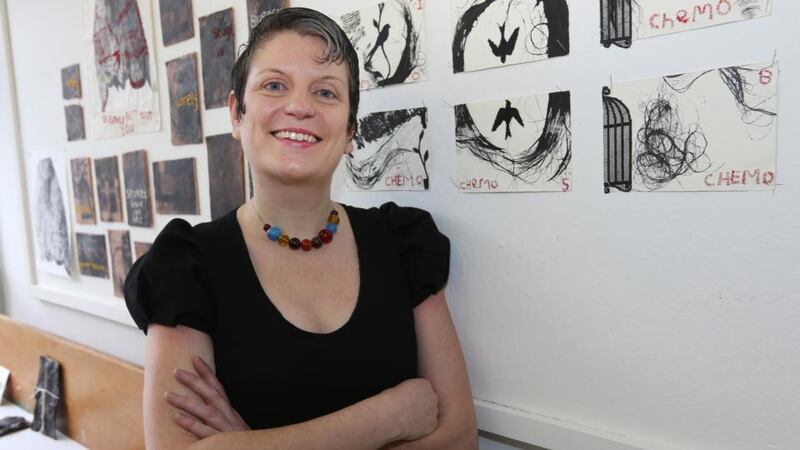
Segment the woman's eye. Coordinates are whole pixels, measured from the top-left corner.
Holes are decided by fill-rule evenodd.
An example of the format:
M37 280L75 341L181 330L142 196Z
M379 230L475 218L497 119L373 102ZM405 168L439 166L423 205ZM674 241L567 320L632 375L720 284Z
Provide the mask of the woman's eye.
M270 91L278 91L282 89L283 85L279 82L273 81L275 82L269 82L265 84L265 89L266 89Z
M318 92L321 97L328 99L332 99L336 98L336 94L332 91L327 89L322 89L318 91Z

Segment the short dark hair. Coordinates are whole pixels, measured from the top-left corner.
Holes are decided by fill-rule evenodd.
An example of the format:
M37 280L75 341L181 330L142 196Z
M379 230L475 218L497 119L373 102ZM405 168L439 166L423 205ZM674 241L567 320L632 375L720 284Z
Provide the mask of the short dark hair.
M249 39L234 64L231 74L231 83L236 103L236 112L239 117L245 114L244 93L253 57L255 50L265 43L278 32L291 31L304 36L316 36L326 43L326 50L320 58L319 63L339 63L344 62L348 69L349 75L348 91L350 108L348 122L348 130L356 131L358 107L360 97L359 88L359 66L357 53L346 34L336 22L327 16L315 10L299 7L293 7L280 10L263 18L251 31Z

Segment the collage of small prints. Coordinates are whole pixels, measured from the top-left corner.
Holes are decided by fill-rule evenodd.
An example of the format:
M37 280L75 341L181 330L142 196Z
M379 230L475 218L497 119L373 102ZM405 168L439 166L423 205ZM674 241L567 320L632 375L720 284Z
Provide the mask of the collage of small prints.
M602 89L603 114L604 192L775 190L776 182L777 63L773 61L663 76L655 79L623 82ZM38 270L72 278L72 256L66 182L58 167L70 168L74 223L85 225L107 222L152 228L154 213L166 215L200 215L195 158L148 162L146 149L103 158L80 157L65 161L56 154L31 155L29 182L35 195L34 223ZM571 188L572 137L570 91L454 105L457 188L463 192L569 192ZM84 120L102 139L161 130L153 41L153 21L147 1L92 0L84 13L94 25L83 52L82 65L88 73L80 74L81 63L61 69L68 141L86 139ZM245 168L241 146L230 134L203 137L199 70L202 74L202 106L207 110L226 106L231 70L236 54L232 7L198 18L201 55L193 52L166 62L171 140L174 146L206 143L212 220L246 202ZM468 72L560 58L570 54L570 0L450 0L453 73ZM428 110L424 107L361 114L352 153L345 158L345 185L352 191L424 191L430 188ZM362 90L428 80L424 0L387 0L336 17L358 52ZM772 0L673 0L668 11L661 0L597 0L600 4L600 45L626 49L640 39L769 16ZM80 275L113 279L114 295L122 297L122 283L134 260L148 250L150 242L131 242L129 230L109 230L107 234L74 233ZM164 47L195 37L195 23L191 0L158 0ZM250 29L266 15L290 5L288 0L246 0Z

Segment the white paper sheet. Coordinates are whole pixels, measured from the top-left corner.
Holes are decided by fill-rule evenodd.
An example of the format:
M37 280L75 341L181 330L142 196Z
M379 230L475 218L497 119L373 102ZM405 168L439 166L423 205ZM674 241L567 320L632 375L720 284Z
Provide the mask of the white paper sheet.
M351 12L343 15L340 22L354 46L359 57L360 71L360 89L369 89L397 84L414 82L427 79L425 35L425 0L388 0L370 7Z
M571 190L571 133L570 92L557 92L549 94L459 105L455 107L456 120L457 176L456 184L462 192L567 191Z
M633 191L699 191L774 190L777 182L776 161L776 143L778 63L767 62L670 76L649 80L614 83L604 101L605 111L617 111L622 108L614 99L620 101L629 111L631 120L630 129L624 129L618 118L624 114L605 114L604 134L610 138L605 140L606 183L620 181L629 166Z
M601 41L605 46L616 45L622 47L630 46L632 40L642 39L657 36L757 18L771 14L772 0L601 0Z
M137 133L160 131L161 122L153 29L152 23L151 1L137 0L131 3L126 0L83 0L83 21L84 37L81 73L85 75L87 99L86 120L90 138L110 138Z
M548 0L544 2L533 0L450 0L451 5L453 70L455 73L536 61L569 54L569 9L567 0Z
M64 151L35 151L27 154L28 191L32 221L32 227L37 271L71 279L72 267L71 226L68 198L66 165Z

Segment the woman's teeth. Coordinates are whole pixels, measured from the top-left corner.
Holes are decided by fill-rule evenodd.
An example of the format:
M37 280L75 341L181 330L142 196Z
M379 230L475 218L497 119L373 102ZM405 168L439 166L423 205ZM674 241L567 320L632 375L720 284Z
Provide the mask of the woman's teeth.
M279 131L274 133L275 136L280 139L286 139L301 142L315 143L319 140L314 136L306 134L287 131Z

